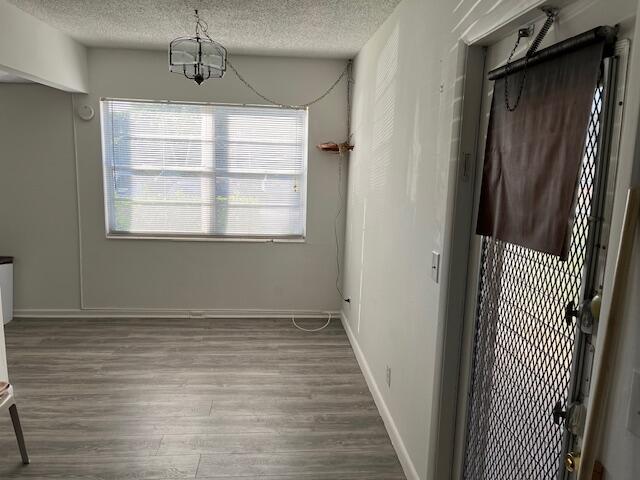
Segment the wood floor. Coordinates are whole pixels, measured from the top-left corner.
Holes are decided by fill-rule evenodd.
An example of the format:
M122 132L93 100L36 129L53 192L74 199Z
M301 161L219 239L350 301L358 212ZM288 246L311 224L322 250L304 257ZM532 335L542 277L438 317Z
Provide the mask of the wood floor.
M158 479L327 480L399 480L405 477L339 320L320 333L305 333L295 329L288 320L150 319L131 320L119 319L16 319L5 327L9 368L32 464L23 468L7 411L0 415L0 479ZM300 322L309 327L318 326L318 319Z

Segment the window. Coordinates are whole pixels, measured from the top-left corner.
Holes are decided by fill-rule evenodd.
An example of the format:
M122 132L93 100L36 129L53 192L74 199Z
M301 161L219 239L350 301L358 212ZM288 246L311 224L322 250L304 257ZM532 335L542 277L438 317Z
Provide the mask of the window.
M248 239L302 239L305 235L306 213L307 133L307 110L275 107L134 101L103 99L101 103L106 230L108 236L143 237L210 237Z

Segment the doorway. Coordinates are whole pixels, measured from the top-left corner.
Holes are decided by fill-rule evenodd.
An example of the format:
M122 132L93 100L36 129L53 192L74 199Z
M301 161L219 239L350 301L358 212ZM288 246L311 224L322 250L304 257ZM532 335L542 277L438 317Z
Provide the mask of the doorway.
M579 447L581 432L580 417L588 394L596 331L595 325L589 323L590 300L601 293L612 200L611 191L615 182L616 155L623 101L628 42L622 41L617 44L614 56L604 61L599 85L594 94L573 216L573 228L568 259L563 262L552 256L489 238L479 237L471 240L467 302L468 372L462 374L464 396L458 426L464 432L459 436L459 479L563 479L571 476L564 465L565 454ZM480 171L491 98L491 84L484 84L476 149L480 162L475 171ZM500 44L485 49L487 66L500 54ZM477 209L471 221L474 229Z

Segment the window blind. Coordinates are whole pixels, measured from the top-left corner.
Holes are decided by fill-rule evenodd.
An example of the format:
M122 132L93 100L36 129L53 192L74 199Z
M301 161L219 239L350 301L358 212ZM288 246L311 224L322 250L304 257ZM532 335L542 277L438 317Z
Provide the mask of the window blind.
M305 234L307 153L307 110L275 107L134 101L104 99L101 103L102 121L104 188L107 233L111 235L136 236L263 238L303 238Z

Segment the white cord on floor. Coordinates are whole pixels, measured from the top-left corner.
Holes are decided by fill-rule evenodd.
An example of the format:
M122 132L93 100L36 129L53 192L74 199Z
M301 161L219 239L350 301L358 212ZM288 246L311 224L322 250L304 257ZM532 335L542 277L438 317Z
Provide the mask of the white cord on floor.
M294 316L291 317L294 326L298 329L302 331L308 332L312 332L311 333L320 331L328 327L332 319L332 315L329 311L329 316L327 322L322 326L318 328L314 329L308 329L301 327L297 324Z

